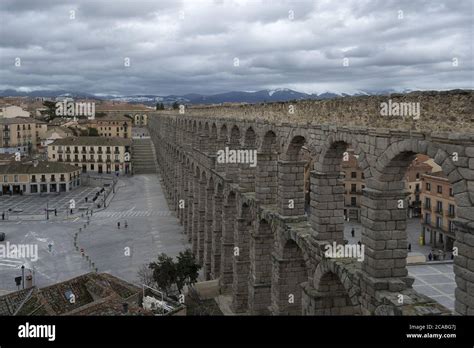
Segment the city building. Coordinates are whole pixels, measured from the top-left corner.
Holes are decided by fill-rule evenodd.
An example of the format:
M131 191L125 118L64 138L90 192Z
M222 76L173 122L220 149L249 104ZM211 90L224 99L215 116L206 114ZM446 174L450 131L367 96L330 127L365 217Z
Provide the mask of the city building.
M422 186L421 178L423 174L428 174L432 172L434 162L430 161L429 157L425 155L417 155L408 168L406 174L405 178L406 180L405 187L410 193L407 198L408 202L408 217L412 218L421 216L421 210L422 202L420 197L421 191L421 184Z
M35 194L46 193L67 192L80 185L80 171L77 167L62 163L42 161L18 162L14 162L0 166L0 176L2 188L1 194Z
M24 117L28 117L30 116L30 112L26 111L21 107L16 105L5 105L0 107L0 118L7 118Z
M71 137L59 139L48 145L48 160L53 161L69 163L81 167L82 174L90 172L96 173L131 174L131 140L117 137L107 137L87 136L85 137Z
M54 142L55 140L73 136L74 135L73 131L66 127L59 126L55 126L49 127L49 125L48 124L48 128L44 138L41 143L41 144L43 148L47 148L47 144L48 145Z
M456 208L452 186L449 182L445 174L441 171L437 171L429 174L425 174L421 176L421 198L422 203L421 220L422 226L421 237L423 244L429 244L434 248L443 248L444 252L452 250L455 237L453 221L456 216L455 212ZM429 241L426 239L429 234Z
M139 127L144 127L148 125L148 116L145 114L135 114L134 116L133 114L134 126Z
M23 154L33 151L39 150L41 147L41 140L44 139L47 129L47 123L32 118L24 117L16 117L14 118L0 118L0 129L1 127L0 136L0 153L12 153L19 152Z
M118 137L128 139L132 137L132 119L128 117L121 115L107 114L104 116L98 116L93 119L78 120L78 125L84 126L88 128L95 128L99 136L111 138L112 137Z
M348 149L343 155L343 159L341 167L344 174L344 183L345 187L344 202L344 216L351 221L356 221L360 222L360 206L362 194L362 191L365 187L364 174L358 164L358 156L354 154L354 150Z
M134 315L163 316L186 315L186 307L164 295L159 296L148 293L142 288L106 273L89 273L55 284L41 288L34 286L34 274L28 270L25 276L25 289L0 296L0 315L41 316L81 315L94 316ZM151 308L145 305L150 302L157 304Z

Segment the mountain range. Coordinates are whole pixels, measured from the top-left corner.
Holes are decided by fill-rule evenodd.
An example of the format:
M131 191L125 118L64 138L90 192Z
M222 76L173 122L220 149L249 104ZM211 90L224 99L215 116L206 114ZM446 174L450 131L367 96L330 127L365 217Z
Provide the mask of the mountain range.
M70 97L74 99L92 99L116 101L121 101L131 103L138 103L153 106L157 103L161 103L168 105L175 102L189 104L218 104L231 102L238 103L284 102L284 101L312 99L317 100L348 96L373 95L377 95L393 93L398 91L393 90L373 91L359 91L352 94L332 92L330 91L319 94L311 94L300 92L285 88L279 88L277 89L267 89L253 92L239 91L234 91L210 95L197 94L171 95L164 96L154 95L114 95L94 94L61 90L40 90L28 92L18 91L11 89L0 91L0 97L44 97L49 98L66 97Z

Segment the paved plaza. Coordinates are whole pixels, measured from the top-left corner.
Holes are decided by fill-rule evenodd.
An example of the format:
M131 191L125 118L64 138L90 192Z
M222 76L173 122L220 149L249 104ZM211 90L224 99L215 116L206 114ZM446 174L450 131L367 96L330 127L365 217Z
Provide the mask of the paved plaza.
M152 262L161 251L173 257L189 246L176 218L169 212L157 175L139 175L128 178L121 178L118 183L116 193L106 210L95 212L87 225L87 217L78 216L73 219L57 221L13 221L5 222L0 225L0 232L5 232L7 236L6 240L12 244L25 244L38 245L39 259L35 262L28 259L20 259L4 258L0 259L0 290L16 291L14 277L21 275L21 266L25 265L27 274L34 269L36 285L41 287L68 279L92 271L92 261L99 272L107 272L138 284L136 273L141 264ZM77 251L74 245L74 236L77 232L77 239ZM80 249L84 249L85 255L89 256L89 260L81 255ZM130 256L126 256L126 248L130 248ZM117 228L117 221L121 221L121 229ZM124 227L126 219L128 227Z
M70 200L74 198L75 204L77 209L84 208L90 206L91 204L86 204L85 199L88 196L88 202L91 203L96 193L101 190L101 187L89 186L81 186L69 192L63 192L60 194L50 194L42 196L38 194L34 195L15 195L11 196L7 195L0 196L0 214L5 212L6 216L10 215L11 217L16 219L18 215L45 215L47 206L50 211L55 209L59 212L63 213L69 210Z

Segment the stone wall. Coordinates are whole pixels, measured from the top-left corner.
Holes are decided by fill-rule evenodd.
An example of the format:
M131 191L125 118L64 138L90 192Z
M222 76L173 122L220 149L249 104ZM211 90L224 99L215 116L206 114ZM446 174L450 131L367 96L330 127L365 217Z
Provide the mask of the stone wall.
M474 315L474 139L468 111L472 106L472 92L412 93L422 101L426 119L415 124L421 131L379 128L365 110L370 109L375 113L377 103L384 97L364 97L312 102L300 102L297 117L312 115L312 121L303 125L290 121L284 110L288 103L259 106L191 108L184 113L162 112L151 117L149 128L155 146L166 195L171 208L176 210L197 258L204 266L206 279L219 279L221 291L233 295L232 309L239 313L284 315L289 314L316 314L413 315L446 314L448 310L412 289L413 280L407 276L406 192L403 180L405 172L416 154L427 154L441 167L452 185L457 206L455 223L458 255L454 258L456 279L456 313ZM343 202L340 198L344 189L340 175L343 153L352 148L365 175L366 186L364 190L361 210L363 258L329 258L323 253L327 244L343 243ZM257 149L257 169L250 171L246 163L218 163L216 151L227 146L236 149ZM311 173L311 213L309 219L301 205L304 192L304 161L300 155L303 147L310 151L314 167ZM370 124L372 128L341 125L324 115ZM459 131L436 134L439 129L447 130L451 127ZM457 122L449 119L458 114ZM392 98L408 98L411 94ZM361 115L356 121L350 117ZM440 122L444 114L448 120Z

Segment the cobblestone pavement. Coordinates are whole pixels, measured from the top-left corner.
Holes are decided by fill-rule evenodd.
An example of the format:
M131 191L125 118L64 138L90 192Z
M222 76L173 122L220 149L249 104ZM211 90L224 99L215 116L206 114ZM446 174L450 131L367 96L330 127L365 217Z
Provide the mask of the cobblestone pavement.
M408 265L408 269L409 275L415 279L413 286L415 290L434 299L439 303L454 311L454 294L456 286L452 263L427 262L426 264L418 265ZM419 219L409 219L407 222L407 237L408 241L412 246L412 252L408 255L419 253L427 256L431 250L431 245L420 246L418 240L420 233L421 225ZM361 238L362 227L360 223L354 222L345 222L344 237L351 243L357 243ZM353 227L355 231L354 238L350 235Z
M6 215L17 215L16 212L23 214L38 215L45 214L45 210L48 206L49 209L57 209L58 212L65 212L69 210L69 203L71 199L74 199L77 208L85 204L85 197L91 200L102 187L86 186L81 186L71 191L62 193L58 195L54 194L50 194L42 196L38 195L16 195L12 196L6 195L0 196L0 215L3 211Z
M453 267L452 263L447 264L443 263L431 263L424 265L413 265L408 267L409 276L410 276L416 279L412 287L419 292L430 297L451 310L454 311L455 292L456 284L454 276Z
M34 267L36 284L41 287L69 279L93 270L92 261L99 272L107 272L137 284L136 272L140 265L154 261L161 251L174 256L189 246L177 219L170 213L157 176L149 174L120 179L116 194L106 210L94 213L88 225L87 219L80 216L64 221L11 221L0 224L0 232L6 232L6 240L12 244L26 244L37 245L39 258L36 262L26 259L0 258L0 290L16 290L14 277L21 275L21 264L27 268L26 274ZM84 250L89 259L81 256L80 249ZM74 245L74 237L77 232L77 239L77 251ZM125 247L130 248L130 256L125 255ZM121 229L117 228L117 221L121 221ZM128 227L124 227L126 219ZM48 244L52 244L50 252Z

